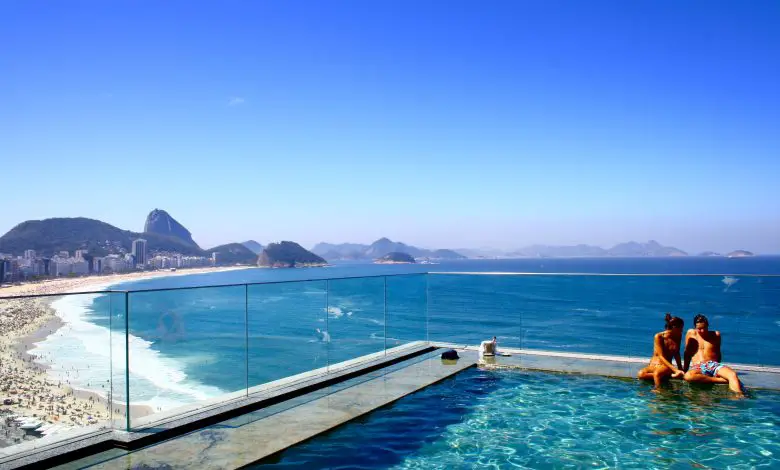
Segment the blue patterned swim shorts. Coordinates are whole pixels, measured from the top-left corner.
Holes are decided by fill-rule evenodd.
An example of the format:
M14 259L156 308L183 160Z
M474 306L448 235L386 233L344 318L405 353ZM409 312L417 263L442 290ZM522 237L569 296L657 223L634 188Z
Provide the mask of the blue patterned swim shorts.
M702 374L707 376L714 377L718 374L717 373L723 366L722 364L715 361L707 361L707 362L699 364L700 369Z

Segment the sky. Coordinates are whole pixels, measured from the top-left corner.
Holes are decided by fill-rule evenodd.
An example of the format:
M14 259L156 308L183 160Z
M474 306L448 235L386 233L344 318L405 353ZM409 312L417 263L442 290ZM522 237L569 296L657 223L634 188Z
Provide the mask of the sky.
M443 0L342 1L24 1L0 2L0 153L0 234L24 220L80 216L98 219L125 229L139 231L152 208L165 209L187 227L202 247L250 239L267 242L291 239L309 247L320 241L369 243L382 236L429 248L491 247L511 250L534 243L612 245L623 241L652 239L690 251L744 249L780 254L780 1L477 1Z

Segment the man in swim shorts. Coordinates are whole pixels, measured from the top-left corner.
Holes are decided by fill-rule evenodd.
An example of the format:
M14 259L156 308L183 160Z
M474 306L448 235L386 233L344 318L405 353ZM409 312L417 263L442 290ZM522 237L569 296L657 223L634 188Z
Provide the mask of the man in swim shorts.
M719 331L709 331L707 318L703 315L699 314L694 317L694 328L689 330L686 335L684 359L685 380L689 382L729 384L729 388L740 396L743 396L743 387L735 371L721 363L721 335Z

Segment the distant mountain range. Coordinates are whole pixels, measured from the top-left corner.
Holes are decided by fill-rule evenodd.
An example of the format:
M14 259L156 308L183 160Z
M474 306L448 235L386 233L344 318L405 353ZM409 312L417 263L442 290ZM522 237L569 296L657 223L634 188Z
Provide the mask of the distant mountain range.
M521 249L509 254L509 256L524 257L652 257L685 256L689 255L684 251L673 247L663 246L653 239L645 243L640 243L632 241L618 244L608 250L597 246L582 244L570 246L560 246L534 245Z
M327 243L319 243L310 251L328 260L373 260L381 258L390 253L404 253L416 258L449 259L465 259L465 256L452 250L443 249L433 250L424 249L416 247L399 242L394 242L386 238L382 238L369 245L350 243L335 244Z
M369 245L353 243L319 243L309 252L292 241L264 246L253 240L223 245L207 250L200 249L189 231L164 210L155 209L146 218L144 233L123 230L101 221L87 218L58 218L26 221L16 226L0 238L0 252L20 255L27 249L35 250L40 256L50 256L60 251L87 250L91 256L103 256L114 253L129 253L134 239L143 238L147 240L148 253L176 253L195 256L209 256L216 251L218 264L255 264L264 254L267 265L323 264L325 260L377 260L391 253L403 253L413 257L450 260L473 258L568 257L653 257L688 256L686 252L675 247L665 246L653 240L643 243L633 242L620 243L609 249L585 244L567 246L533 245L510 252L488 249L429 250L382 238ZM725 255L729 257L754 256L750 251L737 250ZM713 252L703 252L698 256L722 256Z

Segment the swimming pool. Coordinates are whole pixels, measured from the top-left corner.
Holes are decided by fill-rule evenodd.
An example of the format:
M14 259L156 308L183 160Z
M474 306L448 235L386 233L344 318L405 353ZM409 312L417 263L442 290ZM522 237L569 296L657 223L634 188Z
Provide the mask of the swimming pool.
M483 468L627 468L780 467L780 391L755 390L748 399L734 399L725 387L701 387L675 382L656 394L649 385L634 380L570 374L523 371L491 371L470 369L301 445L288 450L254 468L418 468L422 469Z

